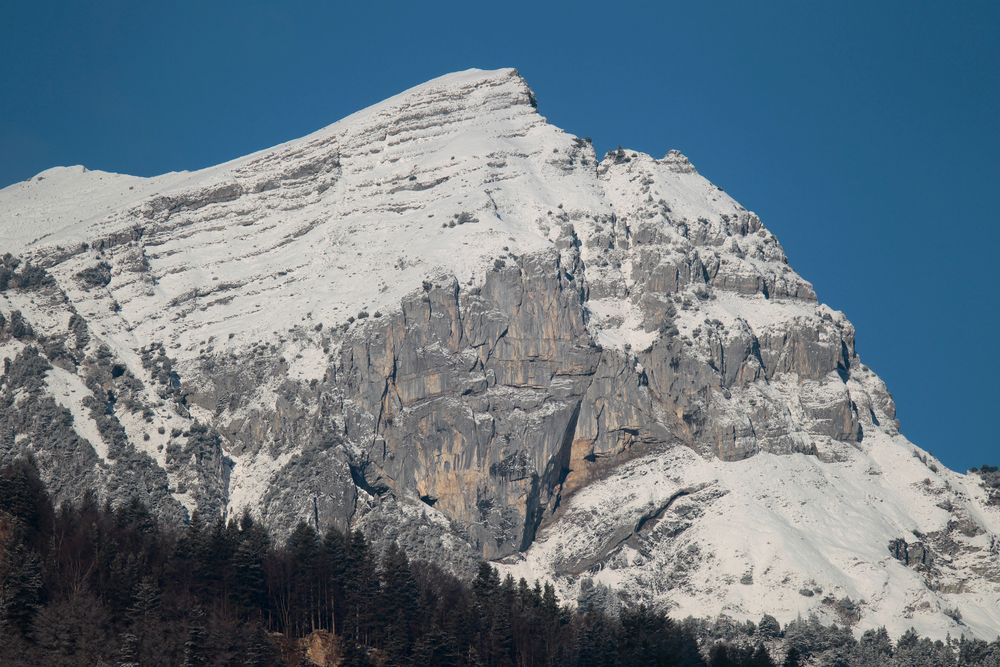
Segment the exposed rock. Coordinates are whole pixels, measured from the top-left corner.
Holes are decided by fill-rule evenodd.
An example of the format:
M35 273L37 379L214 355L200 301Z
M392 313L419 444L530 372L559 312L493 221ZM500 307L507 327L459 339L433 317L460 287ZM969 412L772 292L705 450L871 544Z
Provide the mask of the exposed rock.
M947 633L954 621L935 610L965 605L965 630L999 597L997 492L985 477L967 478L942 469L899 436L892 396L856 353L854 328L843 315L817 303L813 287L790 268L783 249L758 218L701 176L687 158L673 150L662 159L619 149L598 160L589 143L564 133L538 115L531 91L514 70L445 76L297 141L196 173L143 179L65 168L0 192L0 210L14 254L0 260L0 460L31 450L57 500L76 498L91 486L117 503L138 496L163 517L180 522L195 511L232 517L249 508L282 535L303 519L321 528L364 529L378 546L401 541L410 554L468 574L483 556L518 575L553 579L563 597L614 606L640 601L690 613L761 618L765 586L782 622L812 610L837 623L904 618L925 633ZM869 590L883 574L898 596Z

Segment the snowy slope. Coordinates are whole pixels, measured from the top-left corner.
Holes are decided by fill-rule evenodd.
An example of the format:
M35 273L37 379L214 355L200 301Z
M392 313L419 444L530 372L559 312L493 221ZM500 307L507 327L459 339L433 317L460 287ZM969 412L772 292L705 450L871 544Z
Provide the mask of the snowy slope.
M400 298L428 275L447 272L466 282L482 272L507 245L526 253L544 247L548 239L538 223L563 200L600 201L593 182L574 173L561 174L553 163L573 148L572 137L544 122L528 104L511 105L511 98L525 98L527 90L511 70L487 74L474 70L427 83L300 140L199 172L141 179L71 168L55 169L0 191L0 213L6 221L3 238L13 253L32 247L40 256L53 252L52 247L110 236L143 225L152 281L117 274L110 288L134 341L158 339L169 325L180 359L194 355L207 341L235 333L242 340L282 331L307 319L337 325L362 310L397 309ZM66 276L98 260L100 251L82 252L59 265ZM464 212L479 224L446 225ZM345 286L334 301L326 298L332 286ZM284 305L279 312L268 306L277 299Z
M757 620L765 611L785 622L808 612L861 630L870 627L995 637L1000 627L1000 505L978 478L948 471L900 435L890 395L854 352L854 330L844 315L816 302L812 286L790 267L778 241L754 215L703 177L676 151L661 158L619 149L598 160L589 144L545 122L521 76L507 70L462 72L437 78L295 141L203 170L143 178L66 167L0 190L0 249L19 257L0 307L0 460L28 448L38 453L48 482L67 498L92 485L118 500L138 493L164 516L181 519L196 509L233 515L248 507L282 530L316 515L339 527L357 526L434 558L442 548L456 570L484 555L517 576L550 578L570 600L608 585L614 600L664 605L679 615L729 615ZM48 280L19 280L28 262L43 269Z
M944 563L939 587L929 588L920 573L892 557L885 545L901 536L914 543L924 535L947 531L953 512L940 507L946 502L975 511L980 488L946 469L936 473L909 453L914 448L901 437L876 437L860 451L845 452L845 461L826 463L802 454L779 456L765 453L736 463L703 458L682 447L665 456L649 456L630 462L610 477L585 488L572 499L560 518L546 529L524 555L508 560L502 568L517 577L552 579L564 596L577 597L582 582L605 585L622 592L632 602L654 603L666 600L675 615L712 616L720 613L758 621L767 612L786 622L816 611L828 623L851 622L838 611L838 602L847 598L861 606L857 631L884 626L897 635L912 627L933 637L966 633L995 638L1000 617L995 591L970 582L969 569L996 559L995 535L1000 528L996 511L986 521L989 532L958 536L976 548L970 560ZM640 519L662 507L681 492L667 510L639 532L633 530ZM961 611L961 623L949 616L950 610Z

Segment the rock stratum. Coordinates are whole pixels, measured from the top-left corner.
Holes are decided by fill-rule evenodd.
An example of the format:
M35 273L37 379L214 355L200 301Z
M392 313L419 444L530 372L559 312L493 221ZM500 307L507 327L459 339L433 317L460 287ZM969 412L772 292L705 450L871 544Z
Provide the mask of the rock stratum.
M117 502L137 496L167 520L184 521L193 513L234 516L248 509L281 533L302 520L364 531L377 541L400 541L413 554L467 573L483 557L518 577L551 579L564 598L611 605L647 602L684 615L791 619L809 614L855 627L994 638L1000 628L1000 493L979 474L955 474L900 435L891 394L855 352L855 331L843 314L821 304L759 219L707 180L677 151L659 159L619 148L599 160L590 144L555 127L538 114L533 93L514 70L469 71L437 78L298 140L205 170L142 178L71 168L55 168L0 192L0 303L0 462L31 451L56 498L75 499L90 487Z

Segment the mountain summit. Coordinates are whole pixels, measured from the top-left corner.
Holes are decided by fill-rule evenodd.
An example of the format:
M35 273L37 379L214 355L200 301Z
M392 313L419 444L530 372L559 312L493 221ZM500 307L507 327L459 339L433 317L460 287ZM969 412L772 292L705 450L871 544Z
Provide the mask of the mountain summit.
M885 624L895 635L912 626L924 634L996 637L1000 625L1000 494L989 474L955 474L900 435L891 396L855 351L853 327L842 314L817 302L812 286L792 270L779 243L755 216L699 174L685 156L671 150L661 159L621 148L599 159L589 143L548 124L516 70L465 71L432 80L300 139L205 170L141 178L70 167L53 169L0 191L0 325L0 461L31 451L55 497L76 499L89 487L117 502L139 497L163 518L184 522L195 512L236 516L247 509L285 534L300 520L362 531L464 574L485 557L516 576L552 580L562 596L594 604L661 604L677 615L793 618L810 614L860 630Z

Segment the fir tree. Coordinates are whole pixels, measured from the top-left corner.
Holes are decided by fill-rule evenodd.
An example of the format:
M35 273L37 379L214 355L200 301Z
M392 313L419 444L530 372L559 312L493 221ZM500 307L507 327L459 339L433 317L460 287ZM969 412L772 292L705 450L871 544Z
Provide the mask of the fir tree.
M419 591L407 558L394 542L387 549L382 561L381 576L380 613L388 620L386 649L391 660L401 661L410 654L419 611Z
M414 667L458 667L463 664L461 651L457 641L453 635L435 626L433 627L415 644L412 657L412 663Z
M266 579L263 566L265 555L264 550L265 546L252 539L243 539L236 548L232 558L232 596L242 615L247 616L252 616L264 606L266 597Z
M795 646L791 646L787 651L784 659L782 663L782 667L801 667L802 663L801 655L799 651Z
M591 611L579 620L576 636L577 662L578 667L598 667L614 664L617 652L615 644L614 629L605 614Z
M138 643L139 645L138 637L134 634L127 632L123 634L118 659L118 667L141 667L138 658L139 650Z
M41 552L45 547L44 536L51 530L54 519L54 510L33 458L20 458L0 470L0 511L13 518L15 525L15 538L24 543L28 547Z
M324 536L322 546L322 580L324 589L325 609L330 618L328 627L335 632L342 632L344 620L346 597L347 548L345 536L338 530L330 528Z
M128 609L128 618L135 629L141 633L142 628L150 624L156 617L159 609L160 601L159 587L152 577L148 576L142 578L135 590L131 604Z
M205 612L199 607L194 607L191 612L188 623L188 636L184 646L183 667L200 667L209 664L207 653L207 632L205 626Z
M747 667L775 667L775 664L770 655L762 643L758 643L753 652L749 657L750 658L742 663Z
M757 630L758 634L765 638L776 638L781 636L781 626L775 617L769 614L764 614L759 622L758 621Z
M347 630L354 639L366 643L370 639L375 626L376 618L373 602L378 598L378 583L367 542L360 531L356 531L351 535L347 551L347 578L345 584L348 610Z
M268 638L262 627L258 625L250 626L244 665L248 667L276 667L281 663L276 647Z
M882 627L876 630L869 630L864 633L859 641L858 652L859 661L865 664L879 665L887 663L892 658L893 652L893 647L892 642L885 628Z
M0 625L14 630L27 637L36 613L41 605L43 584L42 571L42 563L38 554L18 542L4 554L0 576Z

